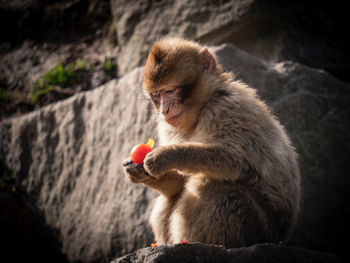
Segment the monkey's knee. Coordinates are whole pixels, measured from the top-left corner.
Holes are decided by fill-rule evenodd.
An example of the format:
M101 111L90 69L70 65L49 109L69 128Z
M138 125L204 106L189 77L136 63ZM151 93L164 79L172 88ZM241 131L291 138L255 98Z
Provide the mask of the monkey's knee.
M237 238L241 246L247 246L259 243L267 242L271 242L271 234L269 230L268 221L266 214L250 195L244 191L239 192L235 198L236 199L232 204L232 210L230 211L234 219L230 224L236 227L237 234Z
M196 201L194 198L191 202L192 205L191 210L185 207L181 207L178 216L180 220L174 220L173 223L177 222L183 231L182 235L188 236L190 241L197 241L207 243L222 245L229 247L239 247L246 246L258 243L270 241L270 237L266 215L258 205L254 201L247 191L240 187L233 186L223 192L221 187L216 189L212 187L210 192L206 192L206 199ZM202 222L199 226L196 222Z
M271 242L271 235L269 232L268 226L266 220L264 216L260 214L260 211L255 211L253 210L249 212L244 212L245 215L237 219L238 224L239 236L240 243L244 246L248 246L253 245L258 243ZM248 210L252 208L247 207Z

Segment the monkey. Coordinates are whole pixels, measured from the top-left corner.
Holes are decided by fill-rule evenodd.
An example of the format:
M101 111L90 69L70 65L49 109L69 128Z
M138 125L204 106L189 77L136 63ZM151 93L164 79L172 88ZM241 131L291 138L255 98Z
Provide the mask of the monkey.
M152 104L158 121L159 146L146 155L143 165L135 164L127 158L122 164L125 173L132 182L142 184L160 194L155 200L150 217L150 224L157 244L174 244L184 240L188 242L199 242L230 247L242 247L264 242L286 242L290 236L295 225L299 209L300 191L300 176L296 152L283 126L257 94L256 90L236 79L233 73L225 72L215 55L208 48L196 42L178 37L168 37L155 42L148 56L143 73L143 91Z

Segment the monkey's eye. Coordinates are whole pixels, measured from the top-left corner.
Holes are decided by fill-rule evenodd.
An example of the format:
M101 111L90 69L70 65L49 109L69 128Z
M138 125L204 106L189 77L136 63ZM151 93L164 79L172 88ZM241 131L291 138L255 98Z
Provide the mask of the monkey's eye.
M177 87L173 87L173 88L166 89L165 92L168 94L172 94L176 91Z
M154 91L156 92L152 92L151 95L152 99L157 100L161 99L160 98L160 94L159 91Z

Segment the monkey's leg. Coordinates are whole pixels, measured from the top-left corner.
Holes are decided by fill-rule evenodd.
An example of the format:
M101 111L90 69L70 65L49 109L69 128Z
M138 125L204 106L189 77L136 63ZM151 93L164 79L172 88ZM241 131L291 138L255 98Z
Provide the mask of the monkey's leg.
M169 227L169 219L172 213L177 199L178 199L179 195L175 195L170 198L167 198L161 195L153 201L153 207L149 221L153 232L155 236L155 239L158 244L168 244L172 243L170 236L171 231Z
M265 242L270 240L270 235L265 214L262 210L256 203L248 191L242 186L233 183L223 182L210 182L206 184L200 183L191 178L188 183L183 193L178 201L171 217L170 229L172 230L171 235L172 242L176 243L182 239L191 242L199 242L223 245L227 247L238 247L250 245L260 242Z
M132 182L137 183L143 183L144 185L153 189L160 194L166 196L164 197L169 198L177 194L183 190L184 186L185 178L181 175L174 171L171 171L167 173L163 174L157 178L154 177L147 173L142 165L138 164L134 164L131 160L125 160L122 164L124 168L125 173Z

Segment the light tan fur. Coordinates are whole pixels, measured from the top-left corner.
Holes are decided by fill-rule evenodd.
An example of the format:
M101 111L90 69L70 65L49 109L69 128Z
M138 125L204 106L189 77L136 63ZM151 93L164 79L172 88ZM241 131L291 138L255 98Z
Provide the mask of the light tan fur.
M233 79L232 74L223 72L222 68L213 54L196 43L179 38L169 38L155 43L146 63L144 79L145 94L149 95L159 116L159 129L160 145L147 155L144 166L136 166L129 162L124 163L125 172L134 183L142 183L161 194L155 202L150 221L157 243L175 243L184 240L188 242L199 242L223 245L227 247L236 247L245 246L260 242L279 242L287 239L295 223L299 207L300 181L296 154L283 128L267 107L257 96L255 91L239 81ZM175 106L185 110L185 115L181 116L181 123L174 126L166 122L159 109L159 103L152 98L153 91L164 90L168 83L189 84L191 92L182 103ZM187 88L178 88L182 92Z

